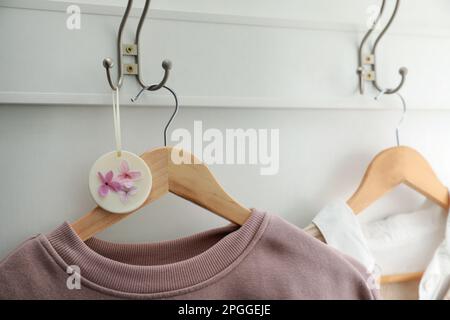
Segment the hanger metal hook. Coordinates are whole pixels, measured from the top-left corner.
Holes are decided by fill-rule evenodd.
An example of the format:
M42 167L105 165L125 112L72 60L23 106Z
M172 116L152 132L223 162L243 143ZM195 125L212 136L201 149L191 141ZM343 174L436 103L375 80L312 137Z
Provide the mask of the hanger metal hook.
M393 94L398 92L403 86L405 82L408 71L407 67L401 67L398 71L401 77L400 83L394 88L388 89L383 89L378 83L376 75L376 69L375 56L377 47L382 38L385 34L391 25L398 12L400 0L396 0L395 6L392 14L387 23L376 39L373 46L371 53L373 61L370 63L372 71L374 75L371 80L375 88L380 92L384 91L385 94ZM372 26L365 35L363 39L359 48L359 52L358 56L359 62L358 72L359 76L359 85L360 93L363 94L364 92L364 72L363 63L362 52L364 45L369 37L375 29L379 22L385 10L386 4L386 0L383 0L379 13Z
M162 80L158 84L149 86L145 84L141 74L141 70L138 71L137 77L138 81L142 87L146 90L150 90L155 91L161 89L166 83L168 79L170 71L172 67L172 64L170 60L164 60L162 63L162 67L164 70L164 74ZM141 33L150 5L151 0L146 0L138 25L135 40L136 45L138 49L135 58L136 64L140 66L141 57L140 48L139 44Z
M177 95L175 91L169 87L164 85L162 87L171 93L174 99L175 103L175 107L174 111L171 116L164 129L164 146L167 147L167 136L168 130L178 112L179 108L179 103ZM152 88L155 88L159 85L153 85L146 88L142 88L136 96L137 97L130 99L134 102L142 95L144 91L148 90L151 91L156 91Z
M179 105L178 98L174 90L166 86L163 86L163 88L164 88L171 93L174 98L175 103L175 107L174 111L171 116L164 129L164 146L167 147L167 133L169 128L178 112L179 108Z
M401 117L397 125L395 130L396 136L396 142L398 148L400 145L400 128L403 122L406 115L407 110L406 101L402 95L400 93L396 92L395 95L397 95L401 101L403 110L402 113ZM386 90L382 90L375 98L375 100L379 100L379 99L382 95L386 94Z
M111 70L114 64L113 59L109 57L103 60L103 67L105 68L108 82L112 90L116 90L122 86L123 81L122 58L123 53L122 44L122 39L123 31L127 22L133 4L133 0L129 0L123 17L120 24L117 41L117 53L118 69L118 76L117 85L113 84L111 73Z

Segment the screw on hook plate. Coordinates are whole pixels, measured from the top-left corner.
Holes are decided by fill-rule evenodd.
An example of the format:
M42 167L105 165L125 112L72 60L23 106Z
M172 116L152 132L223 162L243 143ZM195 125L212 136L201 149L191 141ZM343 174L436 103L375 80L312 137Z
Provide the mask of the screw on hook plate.
M136 56L137 54L137 45L135 44L123 44L122 50L123 48L123 54L125 55L132 56Z
M373 65L375 62L375 56L372 54L367 54L369 55L365 55L363 59L363 63L367 65Z
M369 81L374 81L375 79L375 71L371 70L368 70L363 72L363 76L364 80Z
M125 74L130 75L134 75L138 74L138 66L139 65L130 63L131 64L125 64L123 65L124 71Z

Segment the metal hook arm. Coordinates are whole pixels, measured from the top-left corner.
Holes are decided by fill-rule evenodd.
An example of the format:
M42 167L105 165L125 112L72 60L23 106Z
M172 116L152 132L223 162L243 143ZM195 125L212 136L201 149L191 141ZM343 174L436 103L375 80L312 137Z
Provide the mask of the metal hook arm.
M160 83L156 85L151 85L149 88L148 86L148 90L155 91L156 91L164 87L169 77L171 68L172 68L172 62L169 60L164 60L162 63L162 67L164 70L164 74L163 78L160 82Z
M165 72L163 80L158 84L151 85L147 87L142 87L142 88L135 97L130 99L132 102L136 102L140 97L145 90L154 91L156 91L164 87L167 80L168 79L169 71L171 68L171 62L167 60L164 60L162 65L166 72Z
M401 67L398 72L400 73L401 79L398 85L394 88L389 89L385 89L385 93L388 94L393 94L398 92L403 86L405 82L407 73L408 73L408 69L405 67ZM373 84L378 91L381 91L382 89L379 85L375 79Z
M370 36L377 26L384 12L385 6L385 0L383 0L382 3L380 10L377 16L372 25L366 33L363 38L359 47L358 56L358 70L357 70L359 77L359 85L360 93L363 94L364 92L364 81L363 74L364 70L363 65L363 49L366 42Z
M362 53L364 45L369 37L375 29L379 22L384 11L385 7L385 0L383 0L382 3L380 10L377 17L370 28L366 33L363 38L359 47L359 52L358 56L359 62L359 66L361 67L363 63L362 60Z
M138 73L137 78L141 86L149 90L154 91L161 89L167 82L172 64L170 60L164 60L162 64L162 68L164 69L164 74L162 80L157 85L153 85L149 86L144 83L140 70ZM149 8L151 0L146 0L141 17L139 21L137 29L136 34L135 42L138 49L137 55L135 56L136 62L139 66L140 58L140 51L139 42L142 30Z
M387 31L391 25L398 11L400 3L400 0L397 0L392 14L386 25L380 33L378 37L376 39L372 50L372 54L375 55L376 51L376 49L380 41ZM392 94L398 92L402 87L405 81L406 76L409 70L405 67L401 67L398 71L401 77L400 83L394 88L392 89L385 89L385 93L388 94ZM373 83L375 87L378 91L382 91L383 90L379 85L377 81L377 78L375 78ZM375 65L372 65L373 70L375 70ZM385 3L385 0L383 0L383 7Z
M109 84L112 89L115 90L121 87L123 81L122 58L122 38L123 30L126 24L133 4L133 0L129 0L123 17L120 24L117 41L117 48L118 56L117 54L118 66L118 78L117 85L113 85L111 74L111 68L113 67L114 63L112 59L108 57L103 60L103 66L106 70L107 78Z

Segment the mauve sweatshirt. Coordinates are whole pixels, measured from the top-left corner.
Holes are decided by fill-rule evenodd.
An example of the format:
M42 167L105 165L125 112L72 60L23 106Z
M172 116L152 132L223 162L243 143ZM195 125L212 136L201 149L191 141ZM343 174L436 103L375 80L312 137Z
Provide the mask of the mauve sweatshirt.
M144 244L116 244L93 238L83 242L67 222L46 235L38 235L26 241L0 263L0 299L7 299L376 299L378 295L369 275L361 265L308 235L300 229L277 216L254 211L242 227L230 225L176 240Z

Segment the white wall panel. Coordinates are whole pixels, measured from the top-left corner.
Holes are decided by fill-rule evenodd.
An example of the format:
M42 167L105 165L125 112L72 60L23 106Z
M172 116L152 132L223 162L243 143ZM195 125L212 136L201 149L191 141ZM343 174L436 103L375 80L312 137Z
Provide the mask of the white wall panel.
M153 0L151 17L145 26L143 43L144 71L146 81L158 81L161 75L160 61L166 57L173 60L174 68L169 83L180 94L181 110L172 128L192 128L194 120L202 120L205 128L247 128L280 129L280 172L274 176L260 176L258 166L234 165L214 165L212 170L230 193L246 205L279 214L299 226L305 226L322 206L334 198L347 198L356 187L370 159L379 151L395 143L394 130L400 115L400 104L394 97L387 97L379 103L356 93L356 51L365 27L366 9L379 1L343 0L229 0L215 1L207 0L171 1ZM80 4L83 13L81 30L71 32L65 28L65 3L45 1L18 1L0 1L0 168L0 258L28 236L50 230L66 220L72 221L94 207L87 186L87 173L97 157L113 148L112 124L109 89L101 63L104 56L115 55L115 37L124 1L93 1ZM380 46L379 67L380 82L388 86L396 84L398 67L405 65L410 71L403 92L409 107L401 132L401 141L418 149L426 156L444 182L450 180L448 139L450 135L450 85L447 74L450 69L450 21L448 17L450 1L403 1L395 24ZM220 219L174 196L169 195L100 235L114 241L149 241L174 238L226 223ZM138 106L128 105L122 109L123 142L128 150L139 153L162 144L162 129L170 113L168 106L171 100L163 92L145 96ZM415 207L424 199L406 188L401 188L370 208L364 218ZM121 93L124 105L138 88L130 77ZM130 40L136 21L134 17L125 36Z

